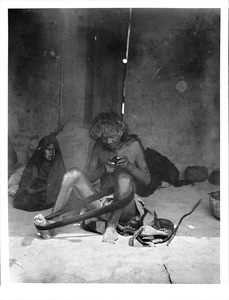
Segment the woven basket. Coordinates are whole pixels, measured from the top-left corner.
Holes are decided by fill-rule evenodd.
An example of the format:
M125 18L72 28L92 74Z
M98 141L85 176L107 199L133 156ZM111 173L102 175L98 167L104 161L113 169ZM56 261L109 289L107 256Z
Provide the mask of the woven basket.
M220 220L220 191L218 191L210 193L209 200L210 208L213 215L219 220Z

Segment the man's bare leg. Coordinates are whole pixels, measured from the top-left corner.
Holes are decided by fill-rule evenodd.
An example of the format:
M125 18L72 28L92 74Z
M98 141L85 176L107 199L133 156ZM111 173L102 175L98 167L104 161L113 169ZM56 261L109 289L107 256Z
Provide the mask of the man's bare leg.
M115 189L115 193L114 198L117 202L118 201L122 200L129 196L133 191L133 184L132 179L130 175L126 173L120 173L117 177L117 183ZM118 234L116 228L118 224L118 222L121 216L125 209L124 207L124 209L120 209L114 212L109 214L109 215L105 232L104 232L102 241L104 242L113 243L118 239ZM130 213L127 217L131 218L134 215L130 215L134 212L130 212ZM133 198L132 203L134 200Z
M76 168L72 168L67 172L65 174L62 181L60 191L58 195L57 199L52 212L54 213L59 210L62 209L67 202L71 193L73 188L75 187L77 191L78 194L83 198L91 195L95 193L94 189L93 188L88 180L82 171ZM49 223L53 223L54 220L58 220L59 217L56 218L50 221L46 220L41 214L38 215L33 218L35 226L36 225L45 225ZM99 200L97 200L92 203L85 205L85 209L88 210L99 208L101 205ZM47 231L44 235L44 239L47 234ZM41 236L43 236L42 231L40 231ZM51 238L51 235L47 235L50 236Z
M95 191L88 179L87 179L85 175L81 170L76 168L72 168L64 175L60 191L57 198L55 205L53 209L53 213L54 213L59 210L62 209L67 202L73 188L74 187L81 198L84 198L89 196L95 193ZM100 207L100 202L101 201L97 200L93 202L86 205L86 209L89 210L95 209Z

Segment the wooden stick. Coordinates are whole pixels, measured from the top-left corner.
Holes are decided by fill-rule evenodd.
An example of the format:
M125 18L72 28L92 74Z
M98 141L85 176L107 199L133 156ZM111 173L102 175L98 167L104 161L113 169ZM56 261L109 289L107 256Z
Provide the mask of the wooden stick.
M169 246L169 245L175 236L181 223L185 217L189 215L197 208L201 201L201 199L199 199L197 203L194 206L191 211L182 216L175 229L172 235L168 241L167 241L166 245Z

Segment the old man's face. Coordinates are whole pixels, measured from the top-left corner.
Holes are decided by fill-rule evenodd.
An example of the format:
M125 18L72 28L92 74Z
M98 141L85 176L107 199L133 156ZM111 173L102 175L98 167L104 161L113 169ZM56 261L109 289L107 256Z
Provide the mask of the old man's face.
M111 150L114 150L118 148L120 141L122 133L121 135L121 133L116 131L117 132L109 133L104 133L101 138L102 142L104 145L106 147Z

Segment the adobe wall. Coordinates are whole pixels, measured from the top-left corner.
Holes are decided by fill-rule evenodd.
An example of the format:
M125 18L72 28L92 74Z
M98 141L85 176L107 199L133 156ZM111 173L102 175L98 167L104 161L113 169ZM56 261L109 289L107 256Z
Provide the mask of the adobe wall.
M143 9L132 13L130 45L125 105L125 120L129 125L131 132L137 133L141 139L145 147L151 147L171 159L182 172L187 165L204 165L211 170L219 166L220 119L219 72L219 15L217 10L178 10L174 9L168 10L158 9L151 11Z
M118 109L122 100L124 67L122 60L125 56L125 50L128 16L128 10L100 11L69 9L45 10L39 9L29 10L11 11L9 17L9 135L20 161L24 160L29 141L36 137L40 138L49 133L55 132L61 135L68 159L67 166L71 165L69 159L72 154L72 162L81 161L80 152L73 151L74 145L66 146L67 137L72 134L74 139L79 136L77 150L81 143L88 145L87 129L94 113L100 110L105 110L113 105ZM130 42L125 91L125 120L129 125L130 131L139 135L145 147L151 147L165 155L182 171L189 165L204 165L211 171L219 166L219 127L220 123L219 64L219 10L132 9ZM62 137L65 131L66 137Z

